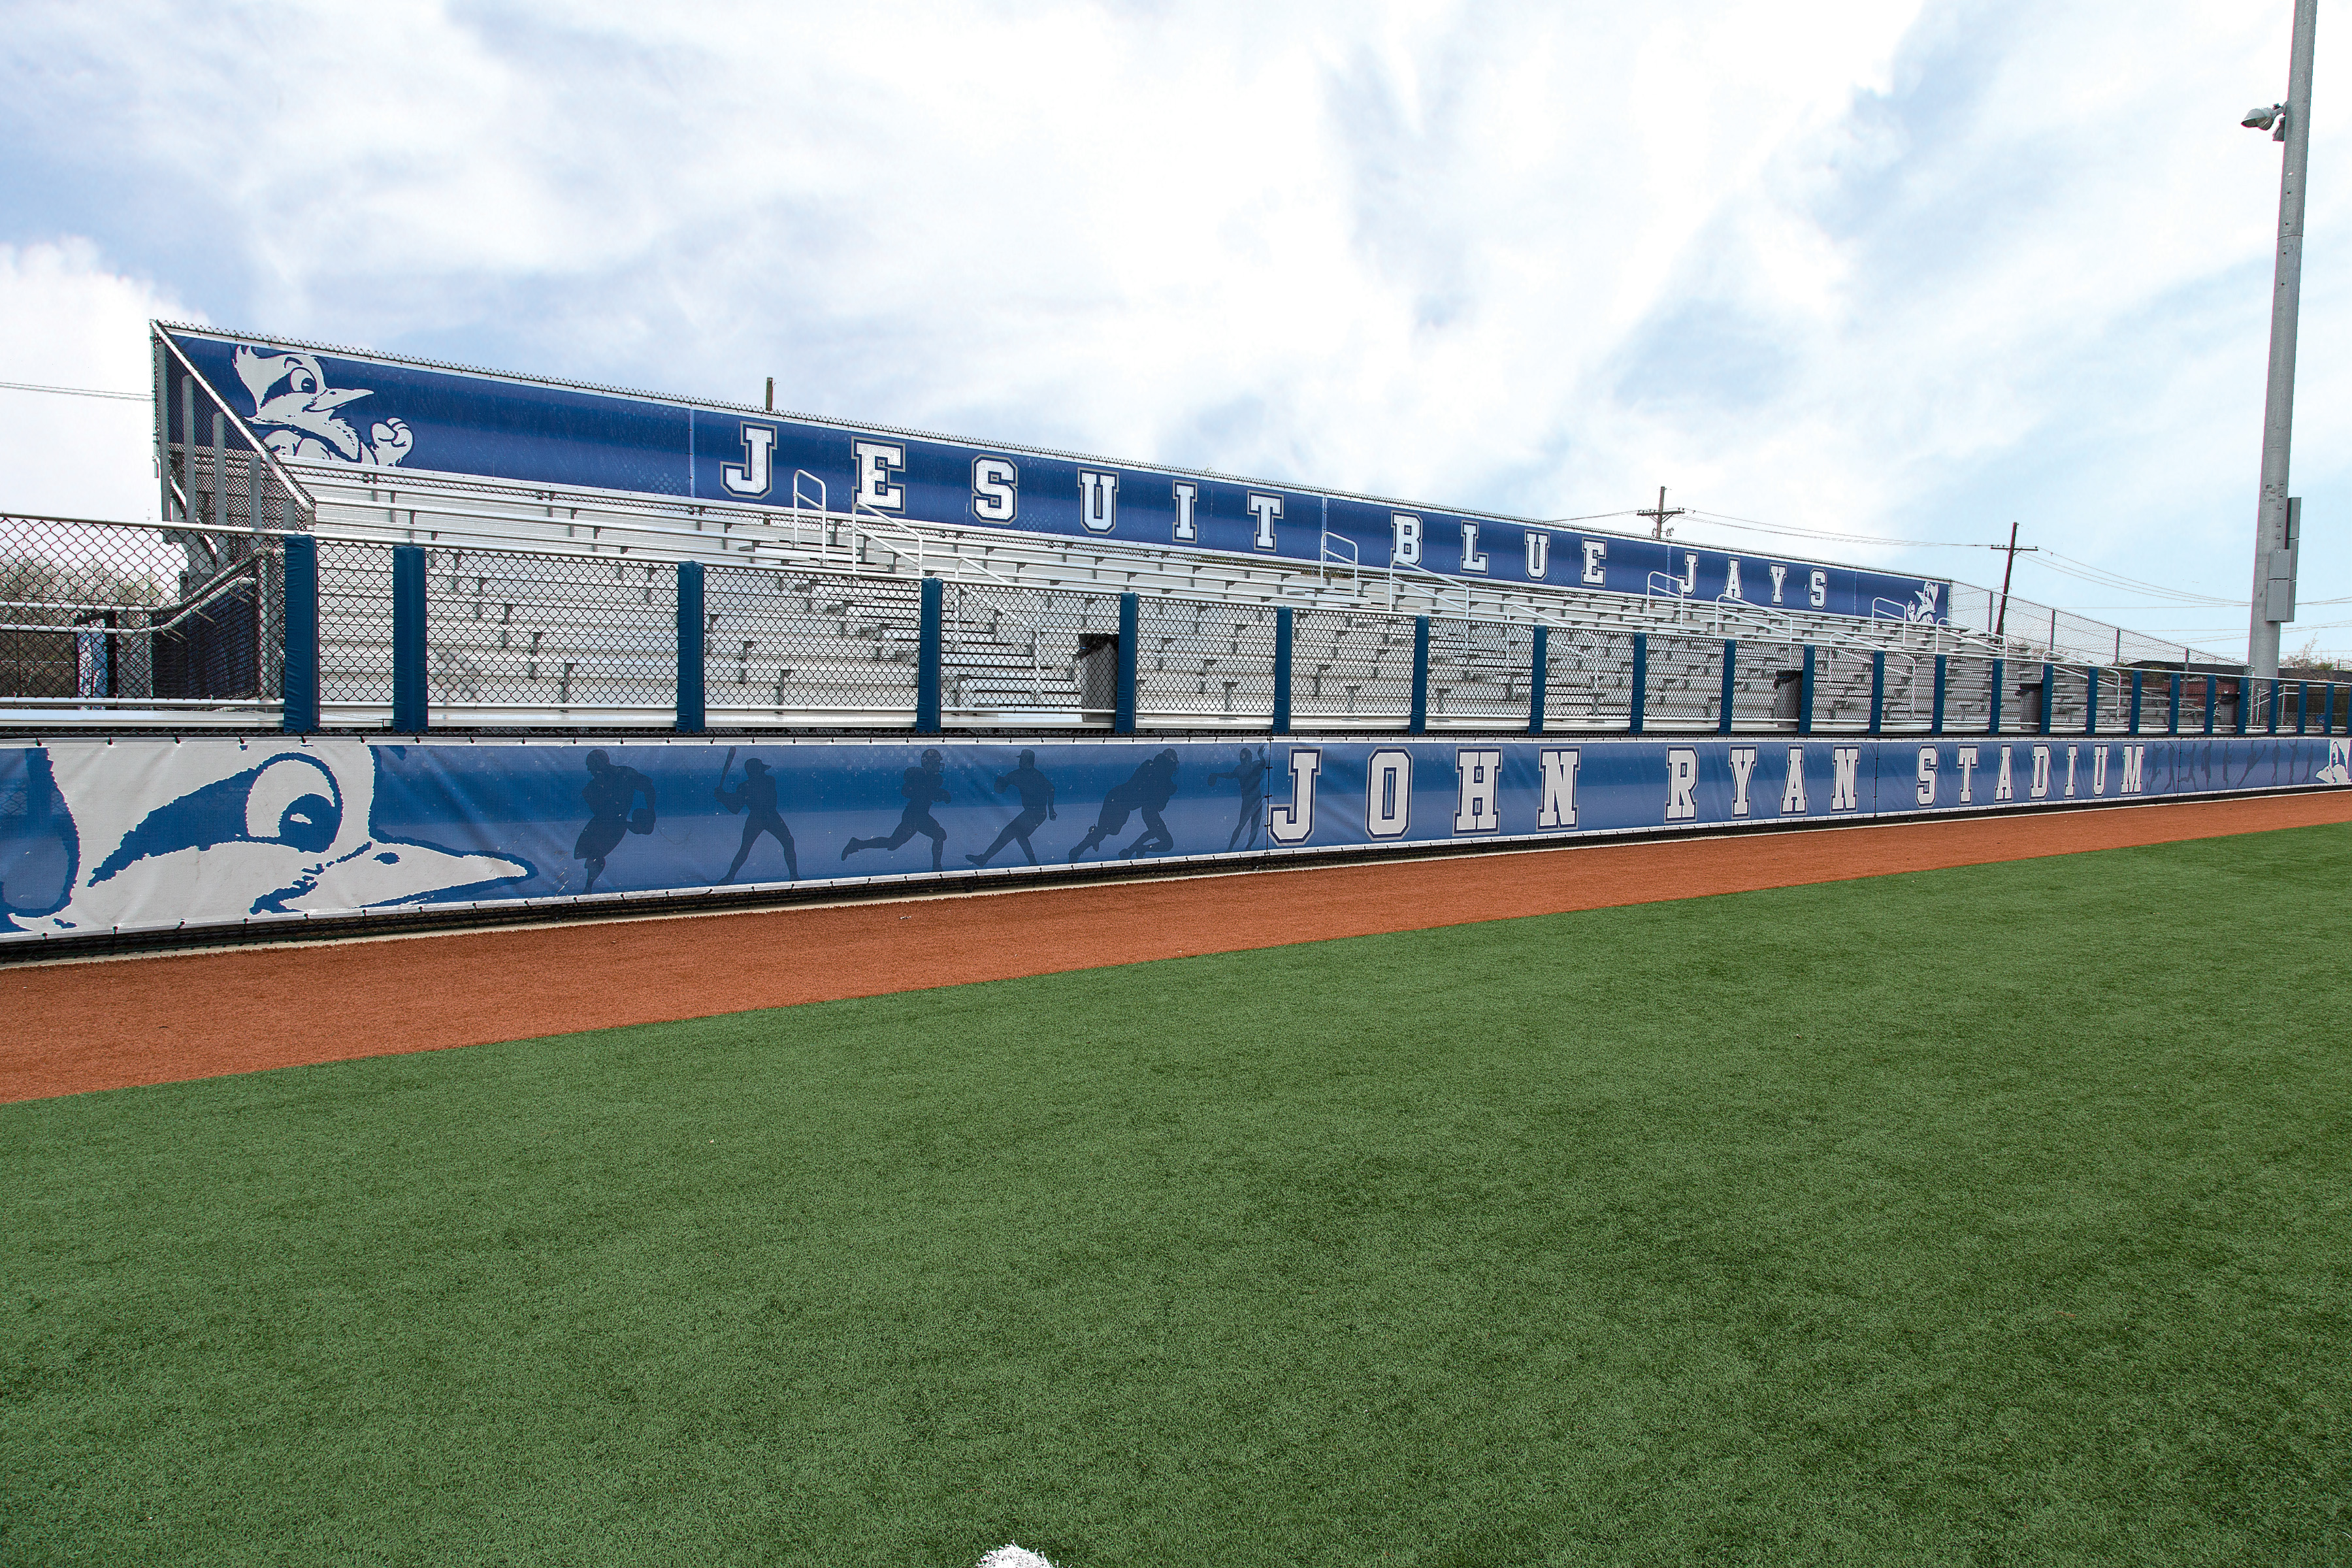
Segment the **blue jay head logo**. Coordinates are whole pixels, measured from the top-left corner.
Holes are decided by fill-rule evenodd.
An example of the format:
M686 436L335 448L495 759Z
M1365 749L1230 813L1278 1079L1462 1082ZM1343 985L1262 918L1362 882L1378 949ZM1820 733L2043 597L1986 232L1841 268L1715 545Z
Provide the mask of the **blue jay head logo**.
M285 460L388 466L400 463L413 448L415 438L404 422L393 416L371 422L365 437L342 411L346 405L374 395L369 388L331 388L320 362L313 354L237 346L233 366L254 400L253 424L267 446Z

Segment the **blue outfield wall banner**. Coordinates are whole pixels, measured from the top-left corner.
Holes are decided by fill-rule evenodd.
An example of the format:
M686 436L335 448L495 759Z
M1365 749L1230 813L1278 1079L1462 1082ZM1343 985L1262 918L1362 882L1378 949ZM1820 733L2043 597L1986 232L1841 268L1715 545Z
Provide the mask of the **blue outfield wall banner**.
M769 508L814 503L816 479L833 511L865 510L909 521L1320 562L1329 534L1346 557L1370 570L1400 564L1469 579L1718 599L1870 618L1937 622L1948 616L1949 583L1339 493L662 398L173 327L161 329L261 442L289 460L413 470ZM178 399L167 391L164 419L180 440Z
M0 752L0 940L20 942L375 912L698 893L716 889L906 882L1136 858L1227 860L1409 845L1552 841L1620 834L2175 797L2221 792L2351 784L2346 738L1560 738L1284 739L1268 742L822 740L727 743L724 740L486 741L404 744L350 738L79 739Z

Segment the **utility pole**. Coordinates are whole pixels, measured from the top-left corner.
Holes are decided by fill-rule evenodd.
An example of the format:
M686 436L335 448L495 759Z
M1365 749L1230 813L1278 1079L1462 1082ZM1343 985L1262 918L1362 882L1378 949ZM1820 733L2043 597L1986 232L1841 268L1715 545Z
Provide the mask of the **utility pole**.
M1994 546L1998 549L2005 548L2007 553L1998 620L1994 634L1997 640L2004 635L2006 616L2016 554L2020 552L2018 542L2019 524L2013 520L2011 537L2006 547ZM2024 552L2036 552L2039 547L2024 547Z
M2293 617L2293 543L2289 536L2289 472L2316 0L2295 0L2288 99L2284 104L2251 112L2243 123L2265 130L2275 121L2284 144L2256 542L2250 618L2248 670L2254 679L2272 679L2277 675L2282 621Z
M767 411L772 413L774 409L774 379L772 375L766 378L765 407Z
M1654 538L1661 540L1666 538L1665 524L1668 518L1684 515L1687 509L1676 508L1669 510L1664 505L1665 487L1660 486L1657 507L1654 510L1639 510L1635 514L1654 519Z

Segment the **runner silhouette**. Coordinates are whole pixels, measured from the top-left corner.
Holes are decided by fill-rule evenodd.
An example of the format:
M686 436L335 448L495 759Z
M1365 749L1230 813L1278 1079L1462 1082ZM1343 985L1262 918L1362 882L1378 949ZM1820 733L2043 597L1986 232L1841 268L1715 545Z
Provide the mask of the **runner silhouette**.
M649 779L638 770L612 763L606 751L592 750L584 759L590 777L582 796L593 814L576 840L573 858L585 862L588 876L582 892L591 892L606 866L606 858L628 832L650 834L655 823L655 790ZM646 805L632 811L632 804L639 793L644 795Z
M1174 794L1178 761L1175 750L1168 749L1145 761L1129 778L1107 792L1097 823L1069 853L1068 861L1073 863L1123 828L1131 812L1140 814L1147 830L1123 852L1127 858L1147 851L1156 853L1173 847L1174 841L1160 815Z
M1228 777L1236 780L1240 801L1239 812L1228 843L1228 851L1234 850L1245 826L1249 834L1249 847L1255 847L1265 814L1265 776L1270 767L1263 746L1254 753L1247 746L1239 751L1236 767L1209 774L1210 784Z
M714 796L730 814L749 810L740 847L721 883L731 882L751 852L760 835L770 834L780 845L786 859L789 879L798 879L794 839L779 815L777 783L765 763L755 758L745 762L745 779L740 788L730 790L721 787L714 790Z
M929 806L950 799L944 784L942 754L936 749L926 749L921 754L920 765L904 770L900 792L907 803L898 825L890 837L867 839L852 837L843 848L841 858L845 861L853 853L875 847L895 851L919 832L930 839L933 870L941 869L946 830L930 816Z
M1007 844L1017 839L1031 866L1038 864L1030 837L1045 819L1057 817L1054 785L1036 769L1034 751L1024 750L1019 754L1019 768L996 778L994 788L1000 795L1011 787L1019 793L1023 809L1000 833L985 852L965 856L973 865L984 865Z

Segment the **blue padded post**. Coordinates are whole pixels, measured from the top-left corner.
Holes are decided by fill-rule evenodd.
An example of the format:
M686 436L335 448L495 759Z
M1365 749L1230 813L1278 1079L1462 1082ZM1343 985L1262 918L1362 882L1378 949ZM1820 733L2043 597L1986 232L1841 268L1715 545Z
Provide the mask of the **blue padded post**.
M1738 643L1736 639L1725 639L1724 646L1719 709L1718 733L1728 735L1733 732L1736 691L1735 678Z
M677 646L676 727L679 733L699 733L706 726L705 626L705 573L701 562L680 562L677 568Z
M288 733L310 733L320 729L320 649L318 541L309 535L291 535L284 541L284 654L281 695L282 729Z
M2095 667L2086 668L2086 699L2085 734L2095 734L2097 730L2098 692L2099 687L2098 670Z
M1276 608L1272 731L1276 734L1289 734L1292 730L1292 696L1294 635L1294 610L1286 605Z
M2040 691L2038 733L2051 734L2054 711L2054 664L2045 661L2042 668L2042 680Z
M1638 734L1643 731L1646 695L1647 633L1635 633L1633 637L1633 663L1629 708L1628 733Z
M943 658L943 584L940 578L926 576L920 584L915 730L919 733L936 734L941 731L941 672ZM1124 626L1126 606L1122 605L1122 623ZM1122 668L1126 658L1122 641Z
M2128 732L2135 735L2141 733L2144 688L2144 671L2135 668L2132 673L2128 723Z
M394 604L393 696L393 730L397 733L422 734L428 728L426 692L426 553L423 546L397 545L393 548Z
M1885 659L1885 650L1874 651L1873 681L1870 713L1869 732L1875 735L1883 731Z
M2177 735L2179 731L2179 718L2182 696L2183 679L2181 671L2175 671L2171 673L2168 716L2167 734Z
M1813 732L1813 723L1815 701L1817 649L1814 645L1808 644L1803 646L1798 733L1809 735Z
M2202 733L2210 735L2215 732L2218 700L2218 679L2210 673L2205 678L2205 699Z
M1931 718L1931 733L1941 736L1945 731L1945 721L1948 684L1948 656L1938 654L1936 658Z
M1130 735L1136 731L1138 653L1139 641L1139 603L1137 594L1128 592L1120 594L1117 680L1113 727L1115 734Z
M1409 731L1415 734L1426 733L1428 668L1431 624L1428 616L1415 616L1413 664Z
M2242 678L2236 682L2237 694L2236 706L2235 733L2244 734L2249 731L2252 701L2252 679Z
M1999 733L2002 727L2003 689L2005 685L2005 660L1997 658L1991 662L1990 707L1988 721L1988 733Z
M1532 629L1531 678L1528 733L1539 736L1544 731L1546 687L1548 675L1548 626L1538 623Z

